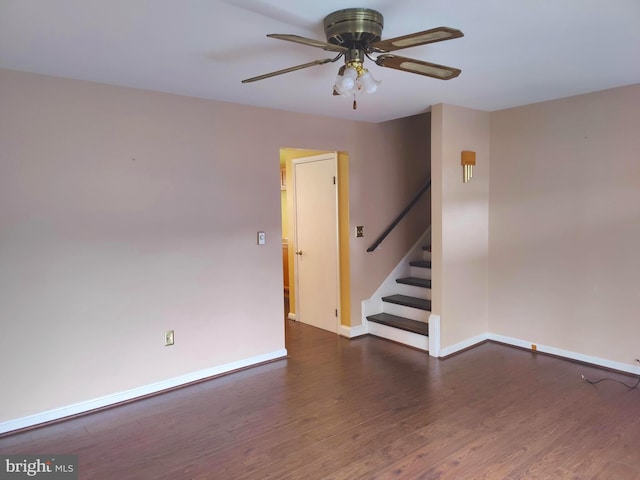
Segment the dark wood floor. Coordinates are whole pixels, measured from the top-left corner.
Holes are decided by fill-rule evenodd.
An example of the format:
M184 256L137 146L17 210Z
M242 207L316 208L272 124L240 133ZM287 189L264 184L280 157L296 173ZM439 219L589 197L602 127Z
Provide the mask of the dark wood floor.
M0 453L79 454L80 479L136 480L157 479L373 479L574 479L623 480L640 478L640 390L631 390L611 381L592 386L579 376L616 378L631 383L633 378L493 343L484 344L446 360L436 360L421 352L370 336L350 341L305 325L287 322L287 346L291 358L225 376L158 396L45 427L0 438Z

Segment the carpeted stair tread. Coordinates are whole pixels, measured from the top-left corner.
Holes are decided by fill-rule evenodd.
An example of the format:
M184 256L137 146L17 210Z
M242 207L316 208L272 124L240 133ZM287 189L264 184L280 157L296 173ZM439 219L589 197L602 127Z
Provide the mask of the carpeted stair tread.
M431 280L422 278L414 277L406 277L404 278L400 278L396 279L397 284L398 283L415 286L425 288L431 288Z
M410 266L416 267L427 268L431 268L431 263L430 261L422 260L418 260L416 261L412 261L410 262Z
M422 335L428 336L428 323L412 320L407 318L386 313L380 313L374 315L368 316L366 320L373 322L378 323L410 332Z
M430 311L431 307L431 301L425 299L402 295L397 294L388 296L382 298L382 301L396 304L419 309L423 310Z

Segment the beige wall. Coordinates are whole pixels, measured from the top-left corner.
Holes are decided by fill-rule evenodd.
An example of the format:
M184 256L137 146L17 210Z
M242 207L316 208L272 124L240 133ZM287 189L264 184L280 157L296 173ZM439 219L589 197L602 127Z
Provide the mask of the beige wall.
M547 350L616 367L633 366L640 353L637 340L640 336L637 307L640 296L640 256L636 253L640 240L640 136L636 133L640 122L640 85L636 85L489 113L447 105L436 105L432 111L433 245L433 313L441 316L441 346L444 352L485 337L503 339L519 345L540 344ZM464 186L461 179L460 151L471 150L478 152L473 181Z
M360 319L360 302L372 293L389 270L418 238L412 234L428 225L424 218L406 222L375 256L366 253L366 244L416 190L419 177L428 175L428 153L424 154L426 115L375 125L248 107L198 99L0 70L0 321L4 329L0 339L0 422L30 415L279 350L284 348L282 291L280 182L278 168L280 147L343 151L349 154L351 231L356 224L366 225L367 238L350 240L352 318ZM163 331L175 328L177 342L172 348L163 347ZM267 233L267 245L256 246L256 231Z
M491 333L628 364L640 356L640 315L640 253L640 85L626 87L496 112L491 115L490 272L489 295Z
M367 249L405 207L430 177L430 140L431 118L430 113L379 124L358 124L356 137L358 157L350 156L350 186L351 260L352 324L359 325L361 317L361 300L370 298L375 290L426 230L431 223L430 192L427 192L380 246L374 252L366 253ZM353 238L355 225L364 225L365 238Z
M441 318L441 347L446 355L446 349L479 335L486 334L489 326L487 290L488 286L489 180L490 113L455 106L439 104L432 108L432 212L433 278L432 291L433 299L432 312ZM464 185L462 179L461 152L466 150L476 152L476 165L473 171L473 179Z

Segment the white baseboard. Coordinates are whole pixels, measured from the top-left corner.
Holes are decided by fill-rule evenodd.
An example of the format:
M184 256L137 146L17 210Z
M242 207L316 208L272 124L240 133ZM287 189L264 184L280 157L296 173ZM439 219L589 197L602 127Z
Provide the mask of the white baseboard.
M348 338L355 338L367 334L368 330L366 325L355 326L351 326L340 325L339 335Z
M0 434L25 428L106 407L184 385L194 382L240 369L287 357L287 349L281 349L273 352L194 372L137 388L60 408L21 418L0 423Z
M476 336L443 349L436 355L430 349L430 355L444 357L448 356L480 343L484 341L489 340L505 344L530 350L532 345L536 344L536 350L541 353L545 353L571 360L582 362L593 365L636 375L640 375L640 367L633 364L628 364L562 349L533 342L491 333ZM432 332L432 322L430 319L430 340Z
M440 350L440 354L439 357L445 357L471 347L475 345L483 342L489 339L489 334L485 333L468 339L463 341Z
M583 354L554 347L542 345L535 342L531 342L495 334L489 334L488 339L498 342L530 350L534 343L538 352L546 353L557 356L594 365L637 375L640 374L640 368L632 364L627 364L598 357Z

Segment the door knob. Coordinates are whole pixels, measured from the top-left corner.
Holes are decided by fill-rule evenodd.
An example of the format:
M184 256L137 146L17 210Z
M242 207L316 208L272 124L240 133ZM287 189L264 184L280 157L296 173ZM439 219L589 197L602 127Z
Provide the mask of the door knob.
M300 250L296 250L295 253L297 255L302 255L302 251Z

